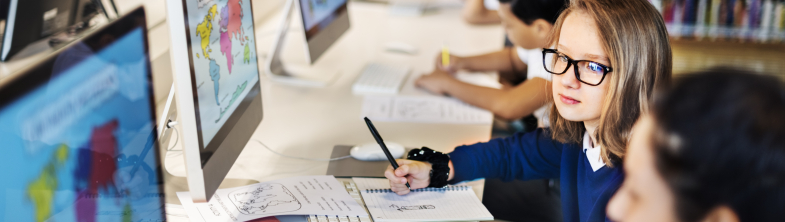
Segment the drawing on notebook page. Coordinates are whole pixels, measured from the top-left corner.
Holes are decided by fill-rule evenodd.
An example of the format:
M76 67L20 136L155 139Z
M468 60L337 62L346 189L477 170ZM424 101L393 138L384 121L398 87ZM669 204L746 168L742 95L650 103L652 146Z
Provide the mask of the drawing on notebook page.
M435 206L433 205L424 205L406 206L398 206L394 204L393 204L389 207L395 209L401 212L414 210L418 210L435 209Z
M232 203L236 206L240 213L247 215L256 214L265 214L289 212L301 209L302 205L298 199L284 186L281 184L274 183L272 184L260 184L256 186L245 187L231 192L229 193L229 197Z

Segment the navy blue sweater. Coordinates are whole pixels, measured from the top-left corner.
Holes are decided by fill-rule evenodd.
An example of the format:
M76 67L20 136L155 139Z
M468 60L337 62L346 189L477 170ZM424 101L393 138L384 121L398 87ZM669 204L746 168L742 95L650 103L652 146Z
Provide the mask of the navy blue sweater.
M563 215L564 222L592 222L607 221L605 214L606 205L611 197L620 186L624 178L621 163L613 162L614 168L605 166L594 172L591 167L581 145L576 143L564 144L553 140L546 129L539 129L529 133L519 133L507 138L495 139L485 143L457 147L450 155L454 168L454 177L451 183L484 178L497 178L507 181L516 179L523 180L554 178L560 178Z

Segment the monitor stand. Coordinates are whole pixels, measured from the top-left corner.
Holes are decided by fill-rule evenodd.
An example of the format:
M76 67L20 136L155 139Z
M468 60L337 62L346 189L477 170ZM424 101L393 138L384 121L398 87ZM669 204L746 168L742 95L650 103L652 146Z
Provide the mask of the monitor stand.
M266 75L274 82L289 85L318 88L325 87L338 76L336 73L330 73L334 77L328 81L305 78L301 74L309 71L301 70L297 70L285 67L282 60L282 52L284 47L285 39L289 29L294 10L295 0L287 0L284 7L283 15L281 24L273 45L272 54L267 57L266 66ZM307 46L307 42L303 42L306 46ZM324 72L324 70L320 70L319 72Z
M164 192L166 196L166 203L171 204L181 204L175 192L185 192L189 191L188 183L186 177L180 177L170 174L166 168L165 161L168 150L171 143L177 143L177 140L180 140L179 135L172 135L177 132L172 130L177 124L177 109L175 103L175 87L172 83L163 111L159 117L159 123L157 131L158 137L160 160L160 165L162 168L162 178L164 182ZM231 188L259 183L259 181L247 179L238 179L224 178L217 189ZM160 56L168 62L169 56ZM181 149L179 152L183 152Z

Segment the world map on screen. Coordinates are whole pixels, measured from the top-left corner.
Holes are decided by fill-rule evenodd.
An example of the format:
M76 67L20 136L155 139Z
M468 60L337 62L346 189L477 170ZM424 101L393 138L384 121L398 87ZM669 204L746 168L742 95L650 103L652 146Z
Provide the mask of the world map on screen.
M250 0L186 0L187 14L189 29L191 58L197 90L198 117L201 127L202 143L205 148L223 125L252 87L258 80L258 71L255 45L253 35L254 26L251 11Z

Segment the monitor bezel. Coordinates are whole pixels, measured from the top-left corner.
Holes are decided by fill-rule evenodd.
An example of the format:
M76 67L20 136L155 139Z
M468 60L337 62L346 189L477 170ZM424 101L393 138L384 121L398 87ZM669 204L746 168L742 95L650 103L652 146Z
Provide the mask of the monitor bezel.
M91 32L80 40L73 42L31 65L5 78L0 80L0 99L0 109L6 107L32 91L37 89L57 77L59 73L52 73L55 61L59 54L74 47L78 43L86 41L92 38L97 38L100 34L109 32L118 31L110 29L121 24L135 24L128 29L120 31L124 35L141 27L143 37L144 53L147 58L146 70L147 72L146 77L148 81L148 99L151 109L149 110L153 129L157 129L155 107L155 97L153 84L152 65L150 56L146 15L143 7L138 7L128 13L124 16L102 27ZM163 176L163 166L159 152L159 144L155 142L151 150L158 165L155 169L157 174L156 178L160 183L157 190L159 203L165 203L165 182ZM161 218L166 218L165 209L161 208ZM158 140L157 133L151 133L154 141ZM112 43L118 40L120 39L114 39ZM104 47L111 45L107 43Z

